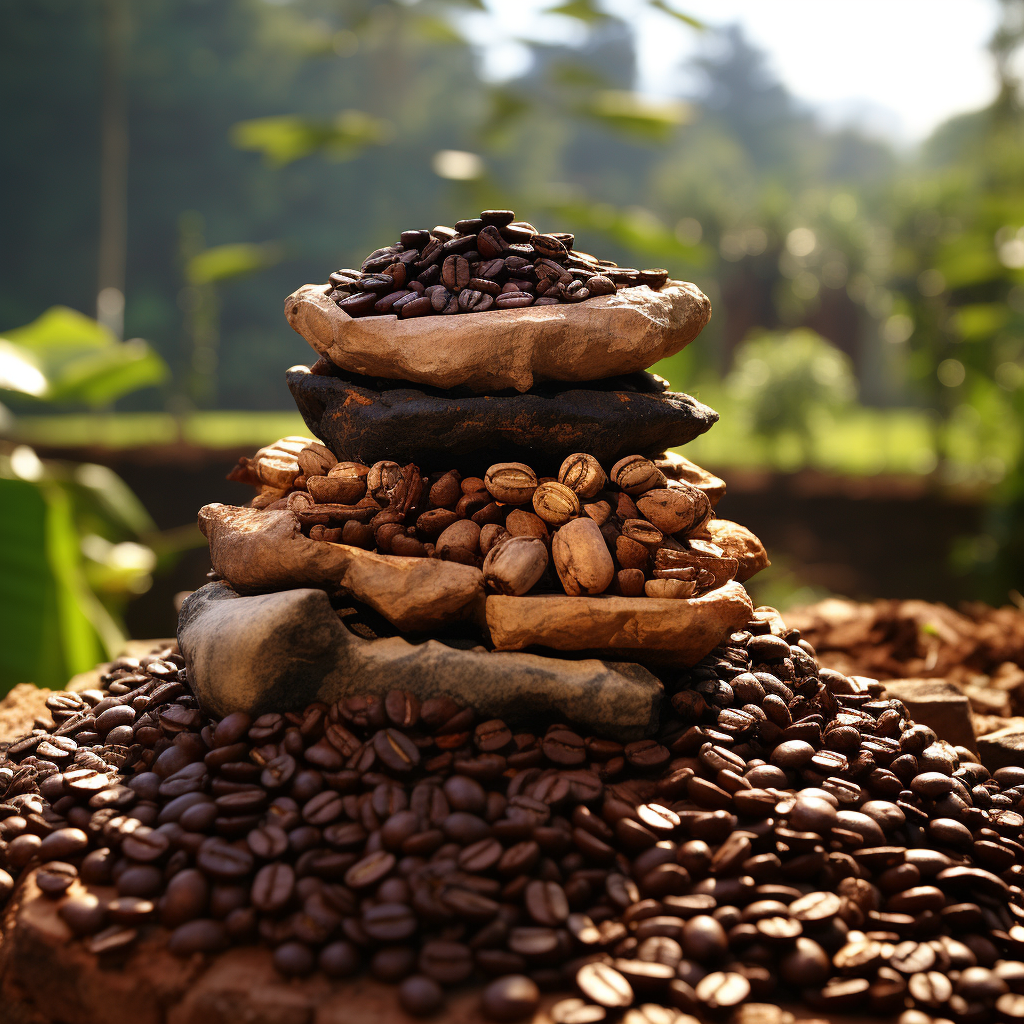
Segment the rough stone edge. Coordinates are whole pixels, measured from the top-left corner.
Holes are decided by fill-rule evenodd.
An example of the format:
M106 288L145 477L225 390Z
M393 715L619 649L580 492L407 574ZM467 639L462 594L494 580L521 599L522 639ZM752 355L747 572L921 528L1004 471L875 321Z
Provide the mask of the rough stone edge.
M285 299L285 315L289 323L316 351L344 369L362 374L403 379L446 387L462 385L484 392L513 387L520 391L528 391L535 381L554 380L578 381L585 369L587 345L595 351L621 350L625 359L616 366L615 375L641 370L683 349L697 337L711 317L711 301L693 283L672 280L656 292L644 286L629 288L582 303L485 312L466 316L401 319L394 317L352 318L326 297L324 285L306 284ZM444 333L444 348L463 352L462 369L442 381L434 370L424 366L424 347L437 343L429 338L425 326ZM532 335L530 346L504 346L505 363L495 362L494 337L512 333ZM650 328L663 334L661 343L637 349L636 337ZM572 349L567 365L559 354L566 348ZM539 325L532 332L523 330L529 325ZM675 317L680 326L670 326Z
M575 720L596 732L630 741L651 733L657 728L664 692L660 679L635 662L517 652L489 652L481 648L462 650L432 639L415 645L401 637L367 640L352 634L337 618L323 590L297 589L271 595L238 595L223 581L206 585L185 600L180 614L178 640L195 693L207 711L220 716L243 708L251 712L300 710L313 700L328 697L333 682L340 683L342 667L351 671L352 691L383 696L391 689L408 687L421 698L446 695L462 704L473 704L484 716L501 717L513 723L530 721L538 715ZM214 698L206 681L241 671L248 678L273 663L277 682L256 702L240 697L237 703ZM212 662L198 660L210 652L191 635L211 602L246 601L237 630L227 629L217 638ZM259 606L272 600L275 614L287 605L293 608L287 631L279 630L260 642L245 631L245 623L258 620ZM521 686L533 683L519 697L529 712L520 713L502 697L508 680L517 677ZM375 679L365 669L369 658L390 659L394 677ZM595 714L602 705L595 699L609 688L617 688L615 713ZM462 677L475 677L475 690L451 685L454 669L463 668ZM567 686L565 699L555 699L542 684L545 679ZM581 697L588 696L588 715L573 714ZM624 725L621 715L632 706L634 724Z
M617 597L612 595L581 597L554 595L514 597L490 594L485 601L485 615L495 649L518 650L531 645L540 645L562 650L588 650L593 649L670 651L678 654L677 664L694 664L712 650L729 631L746 623L753 615L753 603L741 584L731 581L722 587L696 598L677 600ZM572 626L587 617L596 629L589 631ZM685 624L672 624L673 615L690 617ZM603 642L593 643L594 632L604 632ZM695 629L702 631L703 639L695 644Z

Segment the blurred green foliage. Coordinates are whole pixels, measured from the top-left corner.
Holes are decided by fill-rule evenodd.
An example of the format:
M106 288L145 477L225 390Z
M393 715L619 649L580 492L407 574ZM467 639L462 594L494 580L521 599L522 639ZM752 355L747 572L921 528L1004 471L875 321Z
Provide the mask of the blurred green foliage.
M548 11L574 20L583 33L577 45L528 40L534 63L525 75L496 83L466 39L484 4L451 0L222 0L134 0L129 80L131 157L126 327L151 340L173 373L157 390L130 395L118 404L123 412L157 409L145 429L207 429L191 408L291 409L282 370L310 353L280 318L281 299L297 285L353 263L405 227L449 222L485 207L510 206L542 227L575 231L578 247L633 265L664 265L710 294L716 314L701 340L656 369L720 409L722 421L687 454L717 462L932 474L937 484L988 490L992 512L985 536L964 539L953 556L981 595L999 601L1024 577L1024 121L1017 68L1024 0L1000 0L1005 17L992 45L1000 96L990 108L954 119L909 155L852 128L828 130L787 94L739 30L702 31L681 0L636 0L670 25L682 21L701 34L696 91L656 102L639 94L631 28L599 0L553 1ZM0 326L30 320L55 302L91 309L95 235L98 8L60 0L15 6L0 37L0 87L19 100L0 109L6 148L0 158L15 204L0 261ZM802 331L816 332L845 357L829 356ZM758 360L771 371L760 387L749 377ZM858 384L859 404L849 401L850 367ZM47 130L60 110L62 131Z
M734 368L726 380L727 388L742 409L749 430L773 443L787 434L797 437L807 462L814 436L829 432L826 421L854 400L857 388L850 358L814 332L804 328L789 332L760 334L743 343L736 352Z
M77 403L100 408L137 389L161 384L169 377L168 367L160 356L141 338L121 343L108 328L72 309L55 305L27 326L6 331L0 338L0 391L53 403Z
M120 618L128 599L149 589L153 573L169 566L182 550L202 539L194 529L159 532L150 515L123 481L106 466L41 460L29 444L0 445L0 615L7 641L0 646L0 695L18 681L59 688L73 675L116 653L126 640ZM29 325L9 331L0 340L0 393L20 408L51 409L64 405L109 406L113 400L136 389L160 383L169 374L164 361L140 338L121 344L105 326L67 307L53 307Z

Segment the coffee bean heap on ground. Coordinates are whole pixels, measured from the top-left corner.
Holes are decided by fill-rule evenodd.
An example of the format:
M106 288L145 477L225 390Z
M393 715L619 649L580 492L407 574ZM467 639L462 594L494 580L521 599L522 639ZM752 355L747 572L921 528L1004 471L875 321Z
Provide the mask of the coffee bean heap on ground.
M593 456L576 452L565 459L556 478L540 476L526 463L493 464L481 476L462 477L456 469L424 476L416 465L382 461L371 466L339 461L326 446L282 440L244 461L230 476L265 488L253 503L259 508L292 510L311 539L337 542L399 556L436 558L481 567L490 590L515 595L554 589L576 595L608 592L631 597L687 598L718 587L738 575L741 563L713 542L705 526L714 515L708 496L698 487L681 480L669 480L653 461L639 455L626 456L605 470Z
M664 269L637 270L573 250L574 236L566 233L540 233L531 223L516 221L513 210L487 210L475 218L458 221L454 226L402 231L398 243L375 250L363 262L359 270L342 269L330 274L330 298L351 317L393 315L405 318L439 314L454 314L580 302L592 297L613 294L619 288L645 285L659 290L669 279Z
M308 706L302 714L230 715L215 722L198 709L174 650L114 663L101 690L55 694L47 702L55 723L8 745L0 768L3 889L9 895L19 872L36 866L38 885L89 949L113 958L147 930L163 925L175 954L213 953L231 944L267 943L281 974L344 977L363 971L398 985L398 998L411 1013L432 1013L450 987L483 980L482 1010L497 1022L528 1017L543 990L577 991L554 1006L555 1022L662 1020L650 1007L663 1006L714 1021L745 1001L799 997L824 1014L849 1010L904 1015L903 1024L928 1024L932 1017L970 1024L1024 1017L1023 768L987 772L967 750L939 740L876 684L818 667L811 647L762 608L744 630L734 633L698 666L678 674L657 736L624 745L553 723L521 732L440 698L420 703L406 692ZM76 882L117 888L113 899L85 892Z

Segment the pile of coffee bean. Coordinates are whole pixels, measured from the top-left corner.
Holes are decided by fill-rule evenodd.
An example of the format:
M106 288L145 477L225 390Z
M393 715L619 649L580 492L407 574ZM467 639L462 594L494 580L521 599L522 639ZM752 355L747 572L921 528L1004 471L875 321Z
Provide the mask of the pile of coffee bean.
M391 315L406 318L438 314L454 314L580 302L592 297L616 293L616 289L644 285L659 290L669 278L666 269L635 270L575 250L572 233L542 233L530 223L516 220L512 210L486 210L475 218L457 221L455 225L403 231L398 243L375 250L363 262L360 269L341 269L329 275L329 297L351 317Z
M407 692L313 704L300 713L208 717L198 708L176 650L115 662L97 690L50 696L52 720L5 747L0 765L0 885L9 894L18 873L35 868L38 885L87 948L110 959L159 926L176 954L214 953L232 944L267 943L282 975L347 977L363 971L398 986L398 999L413 1014L436 1012L450 987L483 981L482 1010L497 1022L526 1018L544 991L570 993L550 1011L555 1022L675 1020L677 1011L715 1021L742 1002L800 998L824 1014L849 1010L902 1015L902 1024L929 1024L933 1017L968 1024L1024 1018L1024 767L988 772L968 750L938 739L875 682L820 668L810 646L766 607L699 664L673 678L658 733L627 744L577 732L570 723L538 721L522 732L441 698L421 702Z
M575 595L607 592L632 597L687 598L713 589L736 577L741 563L712 541L705 528L713 513L707 493L683 480L669 480L655 462L640 455L625 456L606 471L592 455L576 452L564 460L556 477L542 477L524 463L497 463L478 476L462 477L456 469L424 476L418 467L383 460L369 467L355 462L340 462L323 444L281 441L259 452L248 466L253 482L265 488L254 502L257 507L294 510L310 537L401 556L438 558L482 568L487 585L494 591L512 595L555 590Z

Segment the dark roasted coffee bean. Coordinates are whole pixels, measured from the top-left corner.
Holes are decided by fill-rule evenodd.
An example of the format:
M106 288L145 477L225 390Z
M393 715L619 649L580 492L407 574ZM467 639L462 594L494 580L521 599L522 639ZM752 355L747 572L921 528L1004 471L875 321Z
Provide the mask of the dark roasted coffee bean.
M536 983L530 978L520 974L512 974L497 979L489 984L484 990L481 997L481 1005L486 1018L496 1022L516 1022L532 1017L540 1002L540 991Z
M362 918L363 929L370 938L378 942L387 943L400 942L409 938L416 932L418 924L416 917L411 908L401 903L380 903L364 911Z
M121 951L132 945L138 937L137 929L119 924L115 924L95 934L87 941L86 946L89 952L99 956Z
M59 861L51 861L42 865L36 873L36 884L45 895L55 899L61 897L76 880L78 873L74 865Z
M297 976L301 977L311 974L316 968L316 957L308 945L293 941L284 943L276 948L273 955L273 965L278 972L286 977Z
M492 295L465 287L458 295L458 304L460 312L476 313L485 311L491 308L495 300Z
M87 892L65 897L58 906L57 913L61 918L76 935L81 936L92 935L99 931L103 926L106 911L104 903L94 894Z
M576 975L576 983L584 995L596 1004L608 1008L627 1007L633 1002L634 994L630 984L622 974L607 964L597 962L587 964L580 968Z
M468 946L456 941L433 939L424 943L419 954L418 965L421 972L441 985L455 985L464 981L472 974L473 968L472 954Z
M738 1005L746 1000L750 993L750 984L743 975L733 972L714 972L701 980L695 988L697 999L712 1011L729 1009Z
M246 877L252 870L254 861L251 853L220 842L215 842L203 846L197 856L197 866L205 873L217 881L234 881Z
M461 255L450 255L443 262L441 272L441 279L445 287L451 292L457 293L466 287L472 275L469 262Z
M393 771L404 773L413 769L420 761L419 751L415 744L403 733L395 729L383 729L375 734L373 743L375 751L385 765Z

